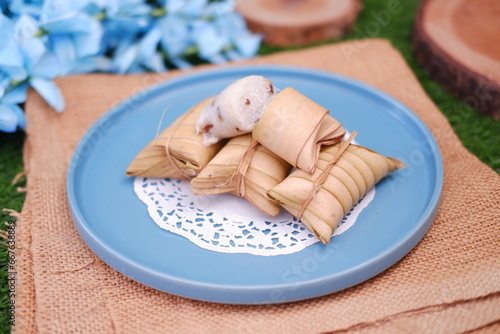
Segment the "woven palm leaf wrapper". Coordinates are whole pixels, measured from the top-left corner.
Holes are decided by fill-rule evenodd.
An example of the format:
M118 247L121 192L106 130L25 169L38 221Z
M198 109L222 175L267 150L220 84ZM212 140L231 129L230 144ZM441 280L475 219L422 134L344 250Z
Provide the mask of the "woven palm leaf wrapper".
M268 191L269 198L283 206L288 211L303 222L324 244L328 244L335 229L349 211L375 184L388 174L400 168L404 168L404 164L400 160L384 156L367 148L355 145L350 145L349 140L344 142L322 148L314 175L298 169L291 173L285 180Z
M270 102L259 121L255 125L252 133L254 139L274 153L295 167L310 173L314 172L320 149L322 145L332 145L342 140L345 134L345 130L340 123L328 114L328 110L300 93L291 86L283 90Z
M252 139L251 133L232 138L196 177L191 180L191 186L195 195L229 193L245 198L261 211L271 216L275 216L280 210L280 206L276 204L267 197L267 191L286 178L291 168L289 164Z
M202 110L213 98L207 98L193 107L180 117L143 148L131 163L126 172L126 176L143 177L172 178L190 178L196 176L219 151L224 143L220 142L207 147L202 144L203 139L201 134L196 134L195 128L195 124Z

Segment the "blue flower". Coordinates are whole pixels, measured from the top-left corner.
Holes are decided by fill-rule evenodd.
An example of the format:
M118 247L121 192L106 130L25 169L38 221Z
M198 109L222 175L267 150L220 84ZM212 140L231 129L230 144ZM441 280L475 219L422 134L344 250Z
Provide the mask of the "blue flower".
M18 127L24 130L25 128L25 117L22 109L16 104L5 104L0 99L0 131L11 133L16 131Z
M8 8L11 13L18 16L25 15L29 15L33 17L38 18L41 12L44 0L11 0L13 1L6 1L11 3L7 5L6 4L6 8L2 8L4 13L8 6Z
M6 38L0 39L0 73L14 81L21 81L27 78L27 73L24 67L23 56L14 38L14 23L6 16L0 13L0 29Z
M143 72L146 70L158 72L163 72L167 70L164 59L161 53L157 51L158 40L161 38L159 29L152 29L140 40L132 38L122 41L114 53L113 64L116 72L121 74L126 73L138 73Z
M20 52L24 61L24 69L26 70L27 76L24 81L36 90L47 102L54 109L59 112L63 110L65 105L62 95L58 88L51 80L59 75L59 64L57 58L50 52L39 38L32 36L28 36L24 35L26 26L30 27L34 24L33 19L27 16L21 16L16 23L14 27L14 32L13 39L18 42Z
M100 9L101 13L103 16L102 20L106 26L106 29L115 32L113 33L131 32L135 32L133 33L144 31L148 26L151 20L151 6L147 5L145 1L137 0L107 0Z
M123 39L137 38L141 34L146 32L152 20L151 13L151 7L141 0L105 0L98 3L93 3L86 7L86 12L99 20L104 30L104 34L102 38L103 43L107 49L114 49L119 46Z
M0 45L0 130L7 132L15 131L18 126L24 128L24 115L18 104L24 103L26 99L26 93L28 86L32 86L56 111L62 111L64 107L64 101L59 90L51 80L58 75L58 67L56 59L46 48L42 41L26 33L26 27L31 27L34 19L23 14L15 22L0 13L0 26L7 37Z
M25 84L17 87L13 87L10 91L7 92L3 91L0 95L0 131L7 132L15 132L18 127L25 129L25 116L22 110L18 104L23 103L26 99L26 89Z
M61 92L52 80L57 77L69 74L99 72L132 73L148 71L163 72L168 70L167 65L183 69L191 67L190 59L200 58L209 62L218 63L254 56L260 46L261 36L251 33L247 28L244 19L234 11L235 0L18 0L0 0L0 55L0 131L11 132L25 125L24 115L19 105L25 102L27 88L31 87L39 93L54 110L61 112L65 106Z
M0 29L6 38L0 39L0 131L9 132L15 132L18 126L23 127L25 126L24 114L18 104L23 102L26 98L25 94L26 90L22 81L27 79L27 72L24 67L23 54L15 42L14 37L14 23L7 17L0 13ZM17 89L12 86L12 82L19 83L20 85Z
M252 33L247 29L246 22L240 14L233 12L227 12L221 17L215 20L215 22L222 34L228 39L228 43L232 46L229 53L225 52L231 59L240 58L249 58L255 56L260 46L262 35Z
M228 46L230 42L227 35L223 33L223 31L219 30L217 25L212 22L199 20L193 24L193 38L198 48L199 52L199 56L203 59L210 60L214 56L220 54L223 49Z
M84 9L89 6L89 2L84 0L76 1L70 1L48 0L44 2L39 20L28 24L36 28L35 37L40 37L44 43L55 55L60 64L60 75L75 74L80 67L80 62L85 61L85 57L93 57L103 55L102 41L103 31L102 26L98 20L84 12ZM29 29L26 27L28 23L24 22L24 29Z
M8 88L11 81L10 77L4 73L0 72L0 96L3 96Z
M198 19L204 15L207 7L208 1L206 0L168 0L165 5L165 9L169 15L175 15L183 17L190 19Z
M121 73L142 72L146 70L153 71L164 71L166 68L163 60L160 54L155 53L156 50L144 51L142 44L147 44L154 33L150 28L153 19L151 15L152 8L145 1L137 0L109 0L98 3L93 3L86 7L85 11L90 15L98 19L103 28L104 32L101 43L104 48L104 53L110 54L112 59L107 62L107 71L112 72ZM104 64L103 58L99 58L100 64ZM145 42L140 42L142 38Z
M177 58L182 56L188 49L194 45L194 43L191 39L189 22L184 18L172 15L173 16L164 16L158 20L156 28L160 31L161 41L161 46L164 52L171 58Z

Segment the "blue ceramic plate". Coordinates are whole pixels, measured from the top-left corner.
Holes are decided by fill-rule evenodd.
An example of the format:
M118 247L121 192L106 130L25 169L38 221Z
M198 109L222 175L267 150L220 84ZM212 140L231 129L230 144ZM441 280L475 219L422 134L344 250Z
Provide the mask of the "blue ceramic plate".
M102 117L90 128L77 147L69 169L67 183L70 208L75 225L82 238L97 255L121 273L148 286L173 294L204 301L241 304L263 304L296 301L324 295L355 285L376 275L395 263L409 252L424 236L436 215L439 205L443 179L442 162L438 148L429 130L415 114L397 100L374 88L354 80L323 72L291 67L269 66L242 66L194 73L156 85L133 96L116 106ZM375 198L359 217L357 223L345 233L333 238L329 245L315 244L299 252L288 255L267 256L219 253L200 248L184 238L159 228L148 215L146 207L133 192L133 179L125 177L125 170L134 157L156 134L165 107L173 103L160 124L163 129L190 107L203 98L216 94L236 79L253 74L269 77L280 88L291 86L330 110L332 115L348 129L358 131L357 142L383 154L402 159L408 168L393 173L378 184Z

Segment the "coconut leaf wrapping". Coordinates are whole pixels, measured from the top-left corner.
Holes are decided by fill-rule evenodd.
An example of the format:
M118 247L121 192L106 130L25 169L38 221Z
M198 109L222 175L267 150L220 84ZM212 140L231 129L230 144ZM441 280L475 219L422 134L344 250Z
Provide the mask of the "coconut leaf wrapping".
M202 110L213 98L208 98L197 104L180 117L143 148L131 163L126 172L126 176L134 176L166 178L190 178L196 176L218 152L224 143L220 142L207 147L202 144L203 138L201 134L197 134L195 128L195 124Z
M231 193L246 199L263 212L271 216L276 215L280 210L280 206L276 204L267 197L267 191L282 181L288 174L291 168L289 164L252 139L250 134L232 138L196 177L191 180L191 187L196 195L207 194Z
M334 144L342 140L345 134L345 130L340 123L328 114L328 110L300 93L292 87L288 87L275 96L265 110L260 120L256 123L252 133L254 139L274 153L295 167L310 173L314 172L321 146Z
M319 156L316 171L312 174L297 169L288 176L285 180L268 191L269 198L283 206L288 211L299 219L325 244L329 243L335 229L352 207L379 181L388 174L400 168L404 168L404 164L400 160L387 157L361 146L347 144L343 142L335 145L323 147Z

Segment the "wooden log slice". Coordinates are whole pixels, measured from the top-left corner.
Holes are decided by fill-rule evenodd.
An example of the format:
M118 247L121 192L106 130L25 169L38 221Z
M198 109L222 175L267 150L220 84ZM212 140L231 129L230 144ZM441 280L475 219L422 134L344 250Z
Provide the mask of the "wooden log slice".
M238 2L236 10L244 16L247 22L249 29L255 32L263 33L263 43L276 46L306 45L314 42L330 40L342 36L352 29L355 20L362 6L359 0L243 0Z
M417 59L428 73L448 90L468 103L474 108L496 119L500 119L500 0L424 0L420 7L416 18L413 39L413 48Z

